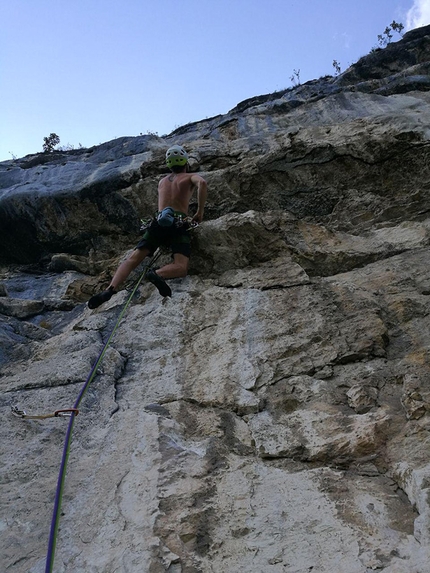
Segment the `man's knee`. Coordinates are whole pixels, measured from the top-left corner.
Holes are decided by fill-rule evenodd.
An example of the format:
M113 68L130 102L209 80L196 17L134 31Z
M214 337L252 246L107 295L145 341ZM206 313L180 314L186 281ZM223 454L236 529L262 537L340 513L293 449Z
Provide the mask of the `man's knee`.
M135 248L130 255L127 260L132 261L139 263L145 259L148 255L149 253L149 249L141 249Z
M187 276L188 272L188 266L186 266L180 265L178 269L178 278Z
M139 250L134 250L123 262L121 266L126 267L133 269L137 267L143 260L146 256L147 255L143 253Z

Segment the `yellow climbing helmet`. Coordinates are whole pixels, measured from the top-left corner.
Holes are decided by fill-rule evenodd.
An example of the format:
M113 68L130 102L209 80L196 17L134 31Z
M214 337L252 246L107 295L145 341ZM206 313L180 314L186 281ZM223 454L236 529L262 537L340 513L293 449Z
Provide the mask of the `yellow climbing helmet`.
M185 166L188 161L188 155L184 148L179 145L174 145L167 150L166 155L166 163L169 168L176 166Z

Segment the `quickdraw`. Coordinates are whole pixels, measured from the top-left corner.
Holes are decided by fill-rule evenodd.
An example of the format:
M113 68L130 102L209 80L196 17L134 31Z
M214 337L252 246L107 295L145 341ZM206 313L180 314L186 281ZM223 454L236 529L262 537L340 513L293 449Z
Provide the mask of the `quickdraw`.
M56 417L71 417L73 413L76 417L79 413L79 410L76 408L70 408L60 409L48 414L41 414L37 415L27 414L25 410L19 410L17 406L12 406L11 408L13 416L23 419L44 419Z

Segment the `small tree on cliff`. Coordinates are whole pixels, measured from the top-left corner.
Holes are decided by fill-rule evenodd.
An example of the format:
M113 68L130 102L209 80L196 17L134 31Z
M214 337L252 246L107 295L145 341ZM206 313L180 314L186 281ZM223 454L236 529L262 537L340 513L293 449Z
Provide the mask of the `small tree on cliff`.
M335 70L335 74L336 76L340 74L341 72L341 67L340 63L336 60L335 61L334 59L332 64Z
M393 36L392 32L396 32L402 36L404 36L402 32L404 28L404 25L393 20L391 24L385 28L384 33L378 35L378 42L381 47L386 47L390 43Z
M60 143L60 137L55 133L51 133L48 137L44 137L43 151L46 152L52 152L56 146Z

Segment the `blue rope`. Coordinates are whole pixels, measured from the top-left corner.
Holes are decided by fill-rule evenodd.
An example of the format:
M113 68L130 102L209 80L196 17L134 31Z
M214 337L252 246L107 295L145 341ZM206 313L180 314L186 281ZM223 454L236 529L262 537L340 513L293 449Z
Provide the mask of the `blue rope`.
M90 372L74 404L66 434L59 474L58 478L52 519L47 553L45 573L52 573L53 569L60 517L62 500L67 466L70 450L74 421L80 404L87 390L95 376L110 343L132 299L145 276L148 270L160 256L161 252L158 248L157 250L137 281L122 309L116 322L108 338Z

